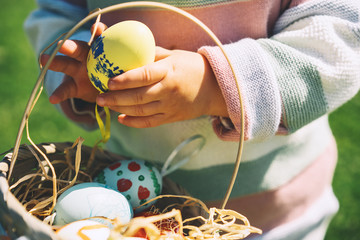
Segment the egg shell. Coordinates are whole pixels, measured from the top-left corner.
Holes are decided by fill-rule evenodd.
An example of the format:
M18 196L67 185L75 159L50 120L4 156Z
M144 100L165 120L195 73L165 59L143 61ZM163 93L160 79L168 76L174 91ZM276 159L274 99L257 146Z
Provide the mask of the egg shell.
M123 223L128 223L133 215L132 207L126 198L120 193L103 184L94 182L90 183L81 183L70 188L60 195L54 209L56 213L54 221L54 225L62 225L82 219L101 216L111 219L118 218Z
M113 25L107 29L94 41L88 54L87 63L87 69L89 78L94 86L101 92L107 91L108 87L107 83L109 79L126 71L143 66L154 61L155 57L155 41L151 30L144 24L138 21L130 20L126 20Z
M121 240L148 240L148 238L136 237L125 237L121 236Z
M162 177L160 173L156 167L150 163L146 161L139 159L132 159L130 160L121 160L109 166L102 171L94 180L101 183L105 184L112 188L117 190L123 194L129 201L131 205L135 208L141 205L147 201L161 194L162 186ZM147 207L143 207L138 209L139 211Z
M86 239L91 240L105 240L109 238L110 234L110 228L105 225L102 224L91 220L79 220L81 221L76 221L68 224L64 226L56 231L57 236L62 240L82 240Z

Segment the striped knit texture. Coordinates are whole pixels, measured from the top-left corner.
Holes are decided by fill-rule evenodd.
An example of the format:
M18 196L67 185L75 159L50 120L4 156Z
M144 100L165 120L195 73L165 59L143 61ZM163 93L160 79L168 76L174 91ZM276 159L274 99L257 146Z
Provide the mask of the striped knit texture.
M183 8L195 8L212 5L221 4L225 4L231 2L235 2L235 0L184 0L159 0L153 2L158 2L168 4L176 7ZM90 10L95 8L98 7L103 8L112 5L118 4L122 2L134 2L137 0L124 1L112 0L109 0L105 1L88 1L88 5ZM250 1L248 0L236 0L239 1ZM96 7L94 7L93 3L94 5L95 3Z
M271 38L275 41L259 41L274 57L273 65L279 82L284 108L283 117L290 132L293 132L317 118L336 109L358 92L360 85L360 25L359 21L360 7L360 1L338 0L330 0L326 1L314 0L303 4L289 10L280 18L275 27L276 34Z
M270 38L255 39L243 39L239 41L225 46L236 73L244 100L248 127L245 134L250 139L263 140L276 134L280 122L286 127L289 132L294 132L316 119L333 111L357 93L360 85L360 26L359 22L360 2L354 2L347 0L313 0L285 11L275 28L275 35ZM223 90L233 85L234 78L223 74L229 71L229 65L217 65L218 61L212 59L222 58L217 47L204 47L199 51L207 56L215 72L220 86ZM231 106L236 105L236 99L232 91L223 91L229 108L231 117L237 110ZM234 125L239 120L232 118ZM235 136L228 131L227 135Z

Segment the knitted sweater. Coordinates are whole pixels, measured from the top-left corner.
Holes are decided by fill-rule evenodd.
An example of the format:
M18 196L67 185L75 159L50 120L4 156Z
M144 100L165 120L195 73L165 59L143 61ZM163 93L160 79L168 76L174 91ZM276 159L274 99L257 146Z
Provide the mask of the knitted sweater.
M238 80L245 111L245 133L246 140L239 174L232 193L234 197L257 193L278 188L292 180L317 159L331 142L332 136L327 119L327 115L355 95L358 91L360 83L360 2L351 0L270 1L266 0L236 1L206 0L200 1L170 1L163 1L183 8L196 16L211 28L223 43ZM204 116L196 119L168 124L153 128L143 129L134 129L118 124L114 116L112 123L112 136L107 145L109 150L128 156L146 159L161 164L182 141L196 134L205 136L206 142L203 150L170 176L185 187L196 197L206 200L222 199L229 182L237 153L240 124L240 106L234 77L223 54L200 29L175 14L163 10L153 9L132 9L102 16L103 21L109 25L117 21L129 19L137 19L147 24L153 32L158 45L171 49L175 48L196 51L206 56L212 67L225 99L230 117L224 119L214 116ZM107 6L122 1L87 1L87 8L70 4L65 1L37 0L40 8L28 18L25 27L37 53L62 33L68 30L94 8ZM94 123L93 118L81 116L64 103L61 107L63 112L71 119L83 125L90 125ZM45 83L49 94L61 83L62 74L49 71ZM73 38L87 41L90 37L88 25L84 29L75 34Z

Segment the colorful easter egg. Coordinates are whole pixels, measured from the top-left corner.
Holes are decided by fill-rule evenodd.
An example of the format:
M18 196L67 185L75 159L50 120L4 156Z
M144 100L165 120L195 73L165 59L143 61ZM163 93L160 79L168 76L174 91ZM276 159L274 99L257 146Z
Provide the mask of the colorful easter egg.
M90 220L80 220L67 224L56 231L57 236L62 240L85 240L83 239L90 240L105 240L109 238L110 234L110 228L107 226L98 222Z
M107 83L109 79L126 71L143 66L154 61L155 57L155 41L151 30L144 24L138 21L128 20L113 25L107 29L94 41L88 54L87 63L87 69L89 78L94 86L101 92L105 92L109 89Z
M154 222L152 223L160 230L160 234L163 235L169 236L170 235L177 236L173 238L169 237L168 239L182 239L181 237L179 238L180 232L180 228L179 224L176 219L172 218L169 218L165 219L161 219L160 221ZM146 232L145 228L140 228L139 230L134 233L133 237L139 237L149 239L149 237ZM149 212L145 211L135 215L135 217L149 217L154 216L160 214L155 212L147 211Z
M150 163L143 160L135 159L130 160L123 160L116 162L103 170L95 179L95 181L105 184L117 190L123 194L129 201L134 208L135 208L149 200L161 194L162 186L162 178L160 173L157 168Z
M55 206L54 210L56 214L54 221L54 225L62 225L83 219L93 217L103 217L111 219L117 218L124 224L129 222L133 215L132 207L127 199L119 192L103 184L94 182L92 183L81 183L70 188L60 195Z

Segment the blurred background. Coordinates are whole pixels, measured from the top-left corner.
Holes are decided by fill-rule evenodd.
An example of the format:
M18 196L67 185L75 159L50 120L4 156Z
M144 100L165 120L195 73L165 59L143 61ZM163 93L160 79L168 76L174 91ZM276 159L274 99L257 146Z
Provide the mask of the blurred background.
M33 0L19 1L10 1L0 0L1 4L0 13L1 22L0 27L0 84L0 154L14 147L19 126L29 97L39 74L37 59L32 50L23 30L23 24L26 17L36 6ZM325 240L335 240L342 239L351 240L360 239L360 121L360 93L358 95L339 109L330 115L331 125L339 147L339 160L334 180L334 190L340 202L340 210L332 222ZM47 96L43 92L30 117L29 126L31 139L36 143L74 141L81 135L85 140L84 144L91 146L101 137L99 131L88 132L80 128L63 117L47 100ZM24 132L22 143L28 143Z

